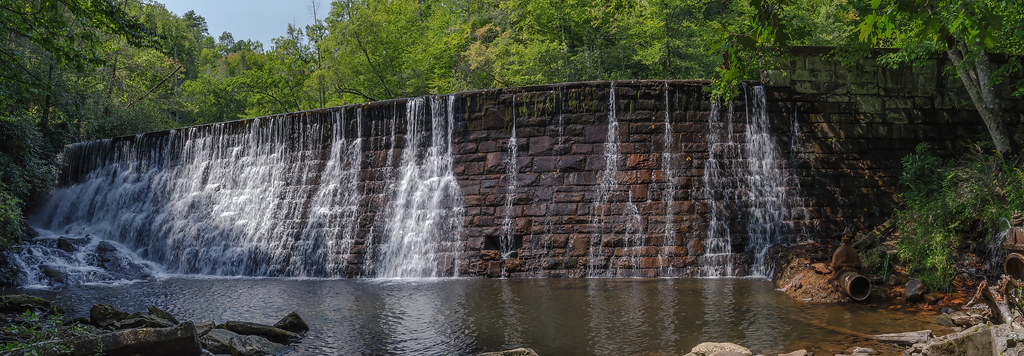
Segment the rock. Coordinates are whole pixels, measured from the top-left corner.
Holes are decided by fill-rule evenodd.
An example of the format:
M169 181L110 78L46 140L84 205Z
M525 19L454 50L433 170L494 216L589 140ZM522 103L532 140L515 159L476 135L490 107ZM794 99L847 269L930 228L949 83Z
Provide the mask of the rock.
M275 322L274 327L296 333L304 333L309 330L309 326L297 313L293 311L276 323Z
M260 336L248 335L240 335L231 331L223 329L212 329L200 339L204 349L216 354L224 354L253 356L262 355L280 355L291 350L288 346L272 342Z
M67 273L64 270L57 266L47 264L40 266L40 270L44 276L50 280L54 285L65 284L67 283L68 277Z
M810 266L818 273L821 274L827 274L831 272L831 270L826 264L822 263L815 263Z
M992 328L986 325L977 325L968 329L958 333L948 335L929 341L922 349L923 354L939 356L950 355L995 355Z
M915 279L908 282L905 287L905 297L906 301L910 302L914 302L921 301L928 290L927 286L924 284L923 280L919 279Z
M282 355L291 351L293 348L286 345L272 342L263 337L251 335L241 336L231 339L230 344L232 351L232 355L247 356Z
M174 316L167 312L162 310L155 306L148 306L148 315L165 320L175 325L179 323L179 322Z
M940 315L936 317L936 321L939 325L949 327L955 327L957 326L952 320L949 314L940 314Z
M74 245L71 244L69 240L65 237L60 237L57 241L57 247L58 249L66 252L71 253L75 252L77 250Z
M740 353L728 350L722 350L711 353L707 356L745 356L745 354Z
M137 262L130 257L121 252L114 244L108 241L100 241L95 248L95 259L94 264L102 268L115 279L136 280L152 277L149 267Z
M479 356L539 356L533 349L527 348L517 348L515 349L496 352L488 352L479 354Z
M890 286L896 286L902 284L903 282L901 278L893 274L891 274L886 278L885 283Z
M0 312L7 313L20 314L27 310L33 310L37 312L47 311L51 308L50 302L42 298L26 295L11 294L0 296Z
M169 321L150 315L137 315L139 316L132 317L122 320L113 322L111 325L113 329L121 330L123 329L147 327L154 328L166 328L175 325Z
M217 328L224 329L243 335L252 335L261 336L275 342L284 343L289 343L295 340L301 339L301 335L272 326L249 322L235 321L228 321L223 324L217 326Z
M883 342L891 343L902 346L909 346L918 343L922 343L931 339L933 334L931 330L920 330L911 332L897 333L881 334L872 336L872 338L878 341Z
M746 348L736 344L730 343L722 343L704 342L692 348L690 352L685 356L710 356L721 351L727 351L737 355L746 356L752 356L752 352Z
M201 321L195 324L197 330L197 334L201 337L205 335L209 332L214 329L216 324L213 320L204 320L206 321Z
M204 349L216 354L227 354L231 353L231 348L230 343L231 339L240 335L224 329L211 329L199 339Z
M201 355L202 351L194 325L190 321L173 327L165 328L144 328L115 331L97 335L78 341L73 342L68 345L73 350L73 355L85 355L102 354L110 356L147 355L159 356L194 355Z
M929 304L934 304L944 299L944 294L938 293L929 293L924 295L924 300Z
M777 356L810 356L814 354L810 353L806 350L801 349L803 350L799 350L784 354L780 354Z
M973 309L966 309L968 310L954 311L946 314L942 314L936 317L936 321L941 325L949 327L967 327L979 324L984 323L986 319L984 315L981 311Z
M130 318L134 315L121 311L110 305L104 304L94 304L90 310L90 323L99 327L104 328L110 326L119 321Z
M878 351L872 348L856 347L853 351L853 355L877 355Z

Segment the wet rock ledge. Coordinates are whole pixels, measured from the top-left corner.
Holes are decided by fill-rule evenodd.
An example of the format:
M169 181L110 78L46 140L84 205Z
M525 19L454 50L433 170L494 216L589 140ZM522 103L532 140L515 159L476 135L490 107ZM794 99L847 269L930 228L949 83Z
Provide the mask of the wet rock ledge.
M130 313L105 304L92 305L88 318L65 320L60 309L44 299L25 295L0 295L0 350L6 355L86 355L101 354L113 356L122 355L223 355L246 356L282 355L295 349L290 345L300 341L309 327L297 313L291 312L273 326L243 321L228 321L217 325L213 320L181 322L171 314L154 306L149 306L147 311Z

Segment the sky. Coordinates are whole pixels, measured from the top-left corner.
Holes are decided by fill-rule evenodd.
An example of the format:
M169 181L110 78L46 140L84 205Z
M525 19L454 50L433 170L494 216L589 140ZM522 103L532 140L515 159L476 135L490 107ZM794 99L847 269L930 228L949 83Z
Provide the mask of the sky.
M180 16L191 9L206 19L210 35L216 40L223 31L231 32L235 40L253 39L263 43L266 50L271 48L271 39L284 35L288 24L293 23L302 28L314 22L310 6L310 0L156 0L166 5L167 9ZM320 1L321 5L319 18L323 18L330 9L330 1Z

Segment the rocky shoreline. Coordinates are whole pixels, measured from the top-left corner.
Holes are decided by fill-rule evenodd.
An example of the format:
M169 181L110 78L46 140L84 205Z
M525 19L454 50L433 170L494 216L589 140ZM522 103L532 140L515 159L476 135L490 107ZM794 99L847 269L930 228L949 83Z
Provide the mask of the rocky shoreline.
M41 298L25 295L0 295L0 353L7 355L157 355L223 355L246 356L281 355L291 352L310 327L297 313L292 312L273 325L267 325L243 321L227 321L218 325L212 320L181 322L171 314L155 306L149 306L147 311L130 313L105 304L92 305L88 318L65 319L60 308Z

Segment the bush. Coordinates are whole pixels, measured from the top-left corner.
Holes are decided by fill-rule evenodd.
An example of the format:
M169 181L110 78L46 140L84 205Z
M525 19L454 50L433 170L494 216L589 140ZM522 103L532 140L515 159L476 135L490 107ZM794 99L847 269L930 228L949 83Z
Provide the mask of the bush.
M74 351L67 345L57 342L65 336L82 333L85 329L78 325L72 326L65 325L64 317L56 312L40 315L31 310L27 310L19 316L23 322L6 325L2 328L3 333L7 335L9 340L0 345L0 350L5 354L11 354L15 353L27 355L59 355L70 354Z
M948 289L956 270L954 255L963 242L988 243L1007 228L1009 220L1015 212L1024 211L1024 177L1020 159L1007 158L983 144L973 145L958 157L946 162L932 154L928 143L921 143L914 152L902 159L904 171L899 183L906 189L900 196L906 206L897 212L899 236L898 253L902 260L933 289Z
M27 202L35 201L45 196L50 189L56 170L49 143L45 141L34 120L26 113L18 113L11 115L0 115L0 249L23 238L24 212Z

